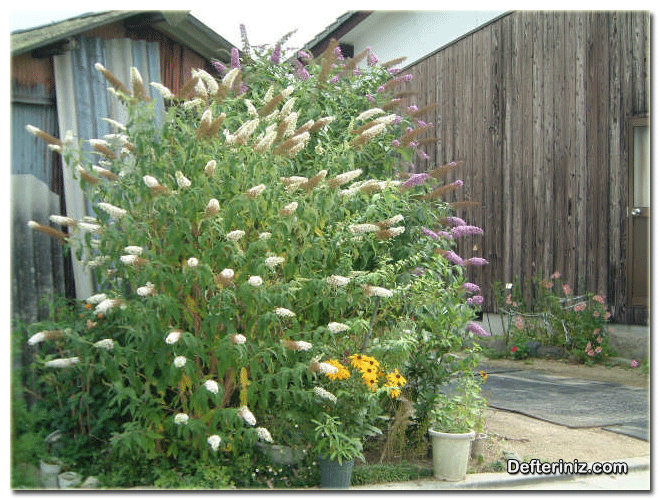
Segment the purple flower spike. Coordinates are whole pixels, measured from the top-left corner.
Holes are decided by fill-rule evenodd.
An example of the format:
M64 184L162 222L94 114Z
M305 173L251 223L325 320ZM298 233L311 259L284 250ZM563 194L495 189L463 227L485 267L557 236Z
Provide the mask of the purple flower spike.
M400 142L398 140L394 139L393 141L392 139L392 146L394 147L398 147L400 146Z
M367 61L368 66L372 66L376 65L379 61L378 57L376 56L371 47L367 47L368 51L369 51Z
M219 61L213 61L212 64L213 68L220 73L224 73L226 70L227 69L226 66Z
M337 57L337 59L341 61L344 60L344 57L341 50L341 47L337 46L338 47L335 47L333 51L334 53Z
M432 177L427 173L420 173L416 174L412 174L408 180L401 185L405 187L410 187L422 184L429 178Z
M453 235L445 231L440 231L437 233L440 237L441 236L448 239L453 239Z
M452 251L446 251L444 255L449 261L457 265L464 266L465 262L461 257Z
M452 186L454 188L458 188L463 186L464 184L464 182L463 181L459 179L451 183L450 186Z
M467 329L476 335L486 337L490 336L492 335L488 332L480 325L474 322L470 322L467 326Z
M423 235L428 236L434 239L438 239L440 238L438 234L437 234L431 230L425 227L422 227L422 234L425 234Z
M463 288L467 291L471 293L475 293L480 291L480 289L479 285L469 282L467 282L463 284Z
M468 264L476 266L481 266L489 264L487 260L479 257L473 257L471 258L466 260L465 263Z
M366 95L368 101L369 100L371 102L375 102L375 99L373 95L369 94Z
M427 270L425 268L421 267L416 267L412 272L412 274L416 276L420 276L425 273L426 273Z
M445 218L448 225L455 226L462 226L466 225L466 222L462 219L458 217L450 216Z
M270 62L275 65L279 65L280 63L282 51L281 50L281 45L277 44L274 49L272 53L270 58Z
M232 69L237 68L241 68L239 52L237 48L233 47L231 50L231 67Z
M340 79L339 75L335 75L330 79L330 83L335 84L339 82L340 80Z
M303 50L300 50L298 53L298 57L301 59L306 59L311 60L312 58L312 56L307 52Z
M483 235L484 231L480 228L476 226L465 225L462 225L451 228L451 232L454 237L460 237L470 235Z
M299 80L304 81L311 77L309 73L305 67L300 61L296 60L295 63L297 67L296 71L296 75Z
M482 305L484 301L484 300L483 296L479 295L475 295L474 297L470 297L465 301L470 305Z

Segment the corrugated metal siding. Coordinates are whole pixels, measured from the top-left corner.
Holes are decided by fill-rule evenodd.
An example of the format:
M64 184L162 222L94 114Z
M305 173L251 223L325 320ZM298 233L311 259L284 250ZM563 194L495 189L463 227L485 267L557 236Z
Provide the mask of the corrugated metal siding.
M156 90L149 86L149 82L160 82L159 46L157 42L149 42L141 40L119 39L106 40L101 38L78 37L76 50L54 57L58 108L59 128L63 131L72 131L75 137L82 142L84 151L92 152L88 140L98 138L113 132L112 127L102 118L111 118L120 122L126 122L127 116L124 107L107 91L109 84L105 79L94 67L97 62L102 64L108 69L129 88L131 87L130 69L135 66L140 73L147 89L154 101L156 108L164 109L161 96ZM68 215L77 219L93 214L90 203L84 196L71 172L75 165L64 165L65 195ZM88 269L74 261L73 270L76 286L76 295L82 299L92 294L95 287ZM98 155L87 156L97 163Z
M22 85L13 81L11 111L11 222L11 317L27 323L46 318L48 307L41 299L46 296L65 291L64 256L60 245L43 234L32 231L27 225L28 220L36 220L47 224L49 214L60 212L61 176L57 155L48 149L44 142L27 132L26 125L34 125L54 136L58 135L56 108L52 89L39 85Z

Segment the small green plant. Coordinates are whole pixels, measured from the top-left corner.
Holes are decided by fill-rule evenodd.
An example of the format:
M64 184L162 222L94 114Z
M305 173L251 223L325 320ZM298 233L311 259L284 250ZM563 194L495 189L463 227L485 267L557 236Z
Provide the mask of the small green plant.
M410 481L421 478L431 476L434 472L430 469L425 469L405 461L394 464L365 464L354 468L351 484L353 485L374 484L392 482L401 482Z
M315 445L312 451L325 459L337 461L341 465L344 461L348 461L358 458L364 461L362 441L360 438L350 436L346 431L342 431L342 424L338 417L325 414L319 420L311 420L315 425Z
M481 395L480 383L471 372L461 374L455 390L455 395L451 396L444 394L439 394L434 408L431 412L431 421L430 428L436 431L447 433L467 433L472 431L481 432L485 428L484 413L488 403Z
M154 481L154 486L161 489L195 489L212 490L233 488L233 484L226 468L221 466L216 466L208 464L195 464L183 470L178 470L168 469L162 472L158 478Z

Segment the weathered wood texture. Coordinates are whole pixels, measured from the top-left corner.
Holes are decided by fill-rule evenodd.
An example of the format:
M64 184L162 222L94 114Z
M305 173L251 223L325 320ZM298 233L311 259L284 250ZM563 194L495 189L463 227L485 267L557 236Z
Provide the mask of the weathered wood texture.
M480 256L490 261L490 266L469 269L470 278L483 286L486 310L497 310L492 290L496 282L503 283L558 271L577 293L588 291L605 295L616 322L646 322L646 315L626 308L626 266L628 166L627 122L632 117L650 113L650 16L648 12L556 12L522 11L506 15L428 56L405 70L415 76L405 89L417 92L406 101L421 108L436 101L439 105L420 118L435 125L424 137L438 137L436 144L420 144L430 159L415 158L416 171L462 159L463 165L446 180L464 179L465 186L456 196L481 202L479 207L460 213L470 223L484 228L485 236L461 240L458 248L463 257Z

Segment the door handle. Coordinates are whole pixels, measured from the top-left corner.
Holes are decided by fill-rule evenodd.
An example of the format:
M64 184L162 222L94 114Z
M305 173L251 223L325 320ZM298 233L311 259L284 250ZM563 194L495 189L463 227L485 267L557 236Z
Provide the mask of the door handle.
M631 215L634 216L636 216L641 214L641 209L639 208L635 208L631 211Z

